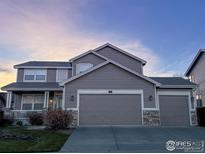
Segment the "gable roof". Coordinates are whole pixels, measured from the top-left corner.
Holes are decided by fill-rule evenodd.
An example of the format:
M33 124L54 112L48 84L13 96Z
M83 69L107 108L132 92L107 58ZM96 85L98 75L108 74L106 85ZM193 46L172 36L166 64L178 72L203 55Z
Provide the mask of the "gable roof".
M198 61L202 55L204 52L205 54L205 49L199 49L198 53L197 54L190 65L185 73L185 76L189 76L189 74L191 71L195 66Z
M109 47L114 49L132 58L141 62L142 62L143 65L147 64L146 63L146 61L138 57L123 50L109 43L107 43L103 45L92 50L90 50L75 57L71 59L70 58L70 62L71 62L84 56L90 53L97 53L95 52L106 47Z
M62 61L27 61L29 62L22 63L14 66L14 68L33 68L31 67L39 68L37 67L42 68L71 68L71 64L70 62Z
M61 87L62 86L67 83L77 79L96 70L110 63L124 70L137 76L145 80L154 84L158 86L160 86L160 83L154 80L143 75L128 68L118 63L111 60L108 60L104 62L84 72L70 78L61 82L60 83Z
M152 79L162 84L161 85L160 87L175 88L195 88L197 85L195 83L191 82L188 80L181 77L149 77Z

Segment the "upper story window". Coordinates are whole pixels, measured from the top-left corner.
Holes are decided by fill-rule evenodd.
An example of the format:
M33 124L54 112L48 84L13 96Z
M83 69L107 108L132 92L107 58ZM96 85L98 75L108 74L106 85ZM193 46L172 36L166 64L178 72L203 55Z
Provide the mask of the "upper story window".
M89 63L78 63L76 66L76 74L82 73L83 72L91 68L92 66L93 68L93 64Z
M24 82L45 82L46 80L47 73L46 69L24 69Z
M68 78L68 70L66 69L57 69L56 74L56 82L60 82Z
M202 96L203 95L200 94L196 95L196 102L197 104L196 103L197 107L202 107Z
M191 75L190 74L189 79L191 82L194 82L194 77L195 76Z

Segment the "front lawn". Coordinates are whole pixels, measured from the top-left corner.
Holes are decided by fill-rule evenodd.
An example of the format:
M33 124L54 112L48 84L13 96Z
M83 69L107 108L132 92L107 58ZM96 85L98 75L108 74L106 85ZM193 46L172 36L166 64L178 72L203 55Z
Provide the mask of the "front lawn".
M36 141L18 140L8 139L4 139L0 138L0 152L58 152L65 142L69 136L68 134L64 134L55 132L40 130L28 130L25 128L19 128L8 127L4 128L0 128L1 129L5 129L10 132L21 135L30 135L33 137L38 138L38 140Z

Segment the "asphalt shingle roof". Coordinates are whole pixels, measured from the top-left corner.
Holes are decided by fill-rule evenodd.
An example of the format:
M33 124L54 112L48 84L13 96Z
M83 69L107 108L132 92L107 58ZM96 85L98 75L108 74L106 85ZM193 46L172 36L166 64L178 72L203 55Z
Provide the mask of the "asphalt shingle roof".
M41 90L52 89L60 89L58 90L62 89L57 82L14 82L12 83L7 85L1 88L3 90L10 90L25 89L25 90L30 89L35 89L33 90L37 89Z
M149 77L152 79L162 84L163 85L194 85L192 86L196 85L195 83L191 82L188 80L181 77Z
M23 63L13 66L15 67L30 66L45 67L71 67L71 63L69 62L63 61L65 62L61 61L31 61Z

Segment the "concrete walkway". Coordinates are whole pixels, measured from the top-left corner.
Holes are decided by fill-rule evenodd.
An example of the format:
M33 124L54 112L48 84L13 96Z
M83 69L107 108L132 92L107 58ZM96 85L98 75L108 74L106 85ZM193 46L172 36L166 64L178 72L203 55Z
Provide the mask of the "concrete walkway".
M92 127L88 128L84 127L85 128L77 128L69 138L62 148L60 152L170 152L166 148L166 143L168 140L181 141L205 141L205 128L192 127L188 128L149 128L137 127L139 128L133 127L97 127L99 128ZM179 150L178 152L184 152ZM173 151L176 152L178 151Z

